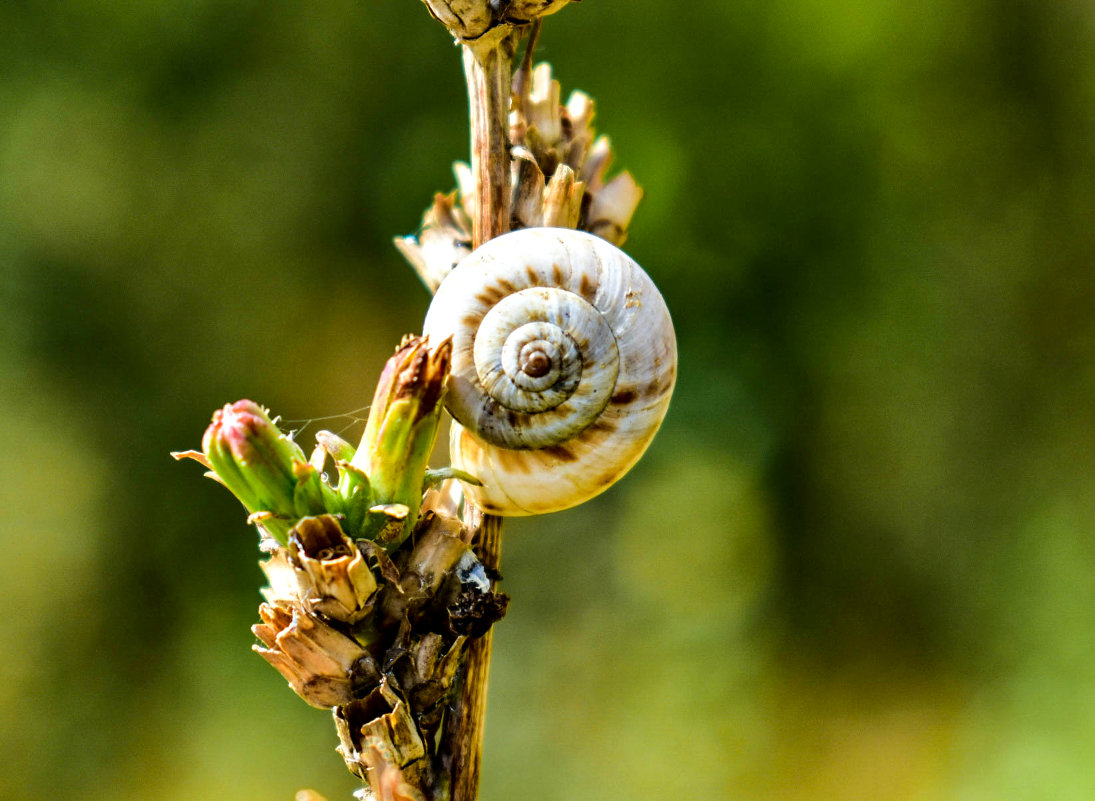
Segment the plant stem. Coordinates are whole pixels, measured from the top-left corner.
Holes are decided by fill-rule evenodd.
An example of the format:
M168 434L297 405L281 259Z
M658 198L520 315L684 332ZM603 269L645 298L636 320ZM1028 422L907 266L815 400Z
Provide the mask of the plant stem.
M465 658L464 675L459 699L446 727L446 736L451 744L451 760L449 770L451 801L477 801L485 719L486 701L493 633L493 629L470 643ZM468 523L476 529L476 538L472 543L478 556L489 570L497 570L500 560L502 517L481 514L470 508Z
M465 44L463 57L469 100L471 143L471 167L475 182L475 212L473 224L473 248L510 230L511 196L508 118L514 54L520 33L512 32L490 44Z
M473 248L510 230L511 194L508 120L514 55L520 34L513 31L491 45L464 45L463 57L469 100L471 143L471 165L476 191L473 225ZM477 801L485 718L486 700L493 631L488 632L468 645L461 694L448 726L451 736L450 788L452 801ZM466 522L473 531L473 549L488 571L497 571L500 564L502 517L482 514L469 504Z

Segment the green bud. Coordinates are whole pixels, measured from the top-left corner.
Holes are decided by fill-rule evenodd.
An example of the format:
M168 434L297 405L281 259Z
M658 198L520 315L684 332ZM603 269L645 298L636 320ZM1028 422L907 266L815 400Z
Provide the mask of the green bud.
M315 438L319 447L337 461L349 461L353 458L355 451L352 445L334 433L326 430L321 430L316 433Z
M327 488L318 470L309 462L293 462L293 472L297 479L297 483L294 492L294 514L298 517L320 514L326 511L337 511L340 504L339 498L332 493L323 491ZM330 506L329 501L334 501L334 507Z
M363 536L364 524L368 508L372 505L372 496L370 483L368 475L348 462L340 461L336 463L340 476L338 491L346 517L345 530L355 536Z
M249 400L240 400L217 411L203 438L203 451L209 466L216 476L243 504L252 513L263 513L261 526L284 545L292 520L306 514L324 512L319 475L310 467L304 454L292 439L277 428L264 409Z
M367 473L372 492L372 507L399 505L406 506L408 511L403 525L394 525L390 514L366 514L364 535L389 548L397 546L412 530L417 519L429 457L436 440L442 409L441 401L451 365L452 341L446 340L435 349L430 349L425 338L408 335L386 364L376 390L362 441L351 462L352 466Z

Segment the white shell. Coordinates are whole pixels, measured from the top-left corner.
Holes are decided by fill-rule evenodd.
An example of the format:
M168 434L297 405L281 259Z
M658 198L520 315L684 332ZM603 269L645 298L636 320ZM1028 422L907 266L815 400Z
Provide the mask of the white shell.
M474 502L486 512L505 515L538 514L568 508L597 495L621 477L642 456L666 413L676 376L676 342L668 309L653 282L631 258L604 239L572 229L528 228L498 237L469 254L442 282L428 311L423 332L435 343L453 337L453 363L446 403L455 419L450 440L452 465L480 479L482 487L465 487Z

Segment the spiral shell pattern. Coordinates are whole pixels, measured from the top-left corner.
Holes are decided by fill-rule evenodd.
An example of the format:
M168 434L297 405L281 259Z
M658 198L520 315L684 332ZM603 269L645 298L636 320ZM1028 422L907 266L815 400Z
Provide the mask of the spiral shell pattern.
M434 342L453 337L453 365L446 402L455 419L450 440L452 465L478 478L484 486L466 488L471 498L486 512L509 515L537 514L568 508L595 496L619 479L640 457L656 433L668 406L676 375L676 342L668 310L654 283L633 260L616 247L592 234L569 229L529 228L491 240L466 257L441 284L426 317L424 332Z

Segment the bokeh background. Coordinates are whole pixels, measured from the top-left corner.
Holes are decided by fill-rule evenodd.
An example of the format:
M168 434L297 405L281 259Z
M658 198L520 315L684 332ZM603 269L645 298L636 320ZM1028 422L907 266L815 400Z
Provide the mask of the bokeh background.
M646 459L616 488L579 510L508 524L503 568L514 604L496 635L482 801L651 799L1080 800L1095 798L1095 13L1090 0L690 0L587 0L548 20L540 49L564 85L597 97L599 126L647 191L627 247L664 288L680 337L680 381L668 420ZM328 715L305 706L249 648L261 580L254 538L233 498L167 452L196 445L214 407L249 396L294 423L306 448L318 426L357 433L380 366L403 332L417 330L429 298L389 241L414 229L433 192L452 187L450 163L468 150L460 55L415 0L4 0L0 5L0 584L0 797L7 799L288 799L305 785L342 800L357 786L341 765Z

